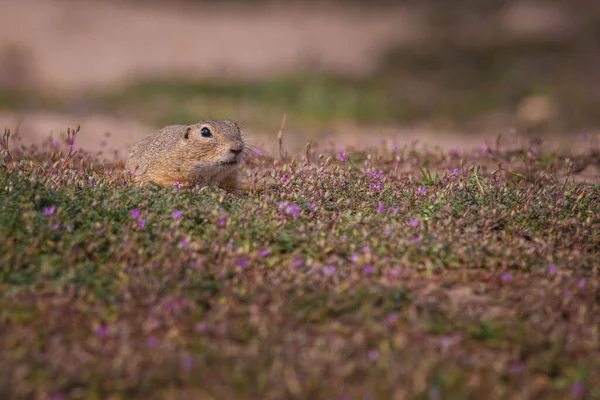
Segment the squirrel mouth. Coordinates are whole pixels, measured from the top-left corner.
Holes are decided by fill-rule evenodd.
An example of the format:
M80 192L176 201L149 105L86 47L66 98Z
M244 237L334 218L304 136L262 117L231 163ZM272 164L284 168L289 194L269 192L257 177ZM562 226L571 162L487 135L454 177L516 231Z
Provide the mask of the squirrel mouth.
M225 161L224 161L220 164L225 165L236 165L237 163L237 161L234 157L233 159Z

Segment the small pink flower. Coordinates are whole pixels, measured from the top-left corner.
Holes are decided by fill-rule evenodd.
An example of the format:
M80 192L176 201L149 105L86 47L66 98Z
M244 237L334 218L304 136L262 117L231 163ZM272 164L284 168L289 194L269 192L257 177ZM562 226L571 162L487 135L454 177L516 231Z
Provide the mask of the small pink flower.
M398 314L396 313L390 313L386 319L387 324L389 325L393 325L397 322L398 318Z
M286 205L286 206L284 210L285 213L290 215L295 218L298 217L301 211L301 208L298 206L294 204Z
M578 283L578 286L580 289L585 287L585 283L586 283L585 279L580 279Z
M293 263L292 261L292 265L295 269L296 268L300 267L303 263L303 261L301 259L297 258L298 259L294 259Z
M282 181L286 182L284 181L289 181L290 179L291 178L287 175L283 175L282 180Z
M101 325L96 329L96 335L100 337L105 337L107 333L108 329L108 328L105 324Z
M257 255L262 258L263 257L267 256L270 252L270 249L260 249L262 250L258 250Z
M452 168L450 171L450 175L453 176L457 175L459 171L458 168Z
M176 180L174 184L172 185L177 189L181 189L182 185L180 184L179 180Z
M379 183L375 184L370 184L370 187L371 189L380 190L382 189L382 185Z
M196 358L191 355L188 354L181 357L181 366L185 369L189 370L193 369L196 365Z
M188 243L188 242L185 238L180 241L180 245L183 247L187 247Z
M339 161L344 162L345 162L347 158L347 154L345 153L340 153L339 157Z
M158 345L158 340L154 335L147 340L147 343L148 347L154 348L155 347Z
M374 272L374 267L372 265L368 264L366 265L364 265L363 270L366 274L370 274Z
M145 226L145 219L139 219L137 222L137 226L140 228L144 228Z
M43 209L43 211L44 215L49 216L53 215L55 213L56 209L53 205L52 207L48 207Z
M417 189L418 194L422 195L426 194L427 190L425 187L422 186L418 187L418 191Z
M371 252L371 248L368 246L364 246L362 249L363 253L369 253Z
M131 217L134 219L138 219L140 217L141 213L141 211L137 209L134 209L130 211Z
M551 264L548 268L548 272L551 274L555 274L557 271L557 266L553 264Z
M172 218L175 220L177 220L181 218L183 213L182 211L176 210L172 212Z
M409 221L409 225L412 227L416 227L419 226L419 221L413 218L412 217Z
M411 242L416 243L420 241L420 237L418 236L414 236L411 238Z
M521 374L524 368L523 364L521 363L513 363L508 366L507 371L510 375L517 375Z
M502 275L502 280L506 282L513 280L512 279L512 275L509 273L507 272Z
M368 358L372 361L376 361L379 357L380 353L378 349L370 349L368 353Z
M323 268L323 272L327 275L331 275L335 273L336 269L337 268L333 265L328 265Z
M377 212L379 213L383 213L385 211L385 207L384 207L383 203L379 203L377 207Z
M354 263L356 263L358 261L359 257L357 254L353 254L348 258Z
M582 382L578 381L571 386L571 394L575 397L580 397L584 394L585 388Z
M238 267L243 268L245 268L248 264L248 259L246 258L241 258L238 262Z

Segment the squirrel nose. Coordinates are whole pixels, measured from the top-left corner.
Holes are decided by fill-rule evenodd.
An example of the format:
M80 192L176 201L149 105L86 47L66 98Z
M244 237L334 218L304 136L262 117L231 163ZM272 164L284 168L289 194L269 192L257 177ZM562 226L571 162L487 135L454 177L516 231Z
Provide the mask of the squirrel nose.
M240 154L241 153L243 149L239 147L232 147L231 146L230 151L236 155Z

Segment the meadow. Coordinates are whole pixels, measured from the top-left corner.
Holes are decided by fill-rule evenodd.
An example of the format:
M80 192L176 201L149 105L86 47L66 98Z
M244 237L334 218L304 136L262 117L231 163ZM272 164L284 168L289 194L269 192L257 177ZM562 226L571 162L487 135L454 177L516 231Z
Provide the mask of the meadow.
M17 146L5 130L0 161L0 391L3 399L460 399L531 399L600 398L600 287L597 280L600 251L600 186L577 178L587 167L597 168L600 158L597 143L585 136L585 153L564 154L548 150L541 141L504 137L475 149L425 149L384 139L363 148L314 150L309 144L304 154L265 155L248 158L241 170L248 189L238 198L213 187L191 190L153 185L135 186L121 164L110 164L77 147L77 129L36 147Z

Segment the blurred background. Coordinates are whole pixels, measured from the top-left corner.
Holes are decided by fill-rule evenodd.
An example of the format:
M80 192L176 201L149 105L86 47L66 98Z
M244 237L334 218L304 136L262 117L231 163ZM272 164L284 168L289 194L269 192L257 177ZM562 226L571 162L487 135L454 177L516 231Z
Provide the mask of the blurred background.
M247 133L268 151L274 150L283 114L287 112L285 141L290 151L300 151L308 140L339 147L376 145L381 138L390 137L398 144L416 141L451 148L477 145L501 133L544 138L568 147L584 136L597 132L600 125L600 3L596 0L489 0L321 1L81 0L1 0L0 5L0 124L18 132L27 141L37 141L81 124L80 146L92 149L120 150L157 128L169 124L185 124L208 118L232 118L243 122Z

